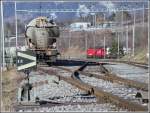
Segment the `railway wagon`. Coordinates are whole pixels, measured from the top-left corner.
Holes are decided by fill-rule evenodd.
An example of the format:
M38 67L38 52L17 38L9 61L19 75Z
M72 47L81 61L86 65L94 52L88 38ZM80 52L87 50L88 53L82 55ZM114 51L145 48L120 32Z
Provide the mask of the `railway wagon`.
M46 17L39 17L30 21L28 25L26 27L25 35L26 39L26 43L29 49L34 51L36 52L37 60L38 62L42 61L43 62L55 62L59 53L57 49L56 48L56 42L59 37L60 32L59 29L59 28L53 20L48 20L48 18Z

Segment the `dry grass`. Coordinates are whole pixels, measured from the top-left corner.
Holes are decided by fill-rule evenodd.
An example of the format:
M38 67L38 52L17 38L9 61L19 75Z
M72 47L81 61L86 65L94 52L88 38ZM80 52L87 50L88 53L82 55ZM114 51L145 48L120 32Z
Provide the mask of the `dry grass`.
M124 60L128 60L137 62L142 63L148 63L148 59L146 55L147 53L147 49L140 49L138 50L137 50L134 57L130 55L127 55L122 58Z
M11 69L11 70L3 72L2 77L2 106L1 110L4 112L8 112L13 111L13 107L12 105L16 100L17 89L19 85L19 81L21 80L22 76L18 74L16 70L15 69Z

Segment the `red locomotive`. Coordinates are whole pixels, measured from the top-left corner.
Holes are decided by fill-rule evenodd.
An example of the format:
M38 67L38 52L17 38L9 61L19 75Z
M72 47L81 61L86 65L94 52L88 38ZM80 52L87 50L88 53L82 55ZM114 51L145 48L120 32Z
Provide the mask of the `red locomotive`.
M102 47L98 48L89 48L87 51L87 58L104 58L106 55L106 50Z
M87 51L87 58L90 58L95 57L96 51L95 49L91 48L90 47Z

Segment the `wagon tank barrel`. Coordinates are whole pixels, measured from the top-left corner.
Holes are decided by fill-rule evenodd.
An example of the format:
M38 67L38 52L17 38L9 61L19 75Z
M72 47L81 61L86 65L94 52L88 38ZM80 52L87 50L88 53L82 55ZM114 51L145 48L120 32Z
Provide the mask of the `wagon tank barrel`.
M37 59L38 61L43 60L47 62L55 62L57 58L59 52L57 51L56 46L57 38L59 38L60 33L59 28L55 22L53 20L53 24L51 21L49 21L47 17L39 17L30 21L26 27L25 33L26 39L27 44L29 49L35 51L37 55Z

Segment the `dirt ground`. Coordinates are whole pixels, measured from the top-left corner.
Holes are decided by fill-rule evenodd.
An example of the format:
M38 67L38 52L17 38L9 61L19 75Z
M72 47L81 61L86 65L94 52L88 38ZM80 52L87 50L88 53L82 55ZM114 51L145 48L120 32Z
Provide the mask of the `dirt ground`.
M8 71L4 71L2 74L2 91L1 89L2 93L2 101L1 105L2 103L1 107L2 106L1 110L2 112L6 112L13 111L13 103L17 102L16 101L17 94L17 90L19 86L19 84L24 77L24 75L17 72L16 69L12 69Z
M71 47L65 51L61 53L61 57L64 58L85 58L86 56L86 52L85 51L81 51L79 47L77 46L73 47Z

